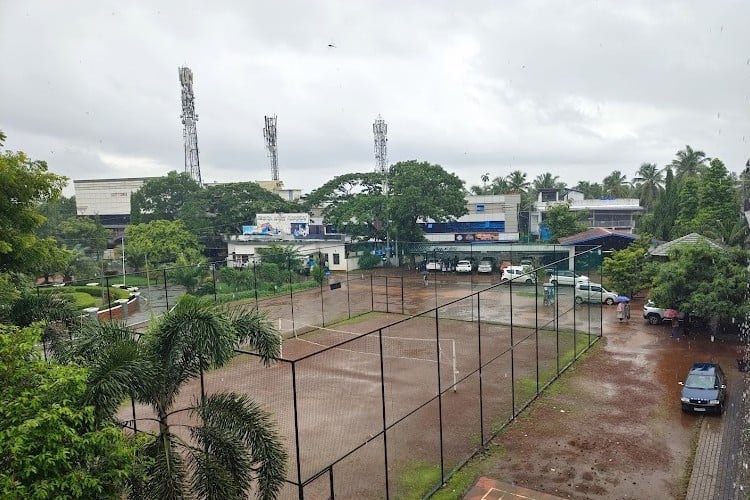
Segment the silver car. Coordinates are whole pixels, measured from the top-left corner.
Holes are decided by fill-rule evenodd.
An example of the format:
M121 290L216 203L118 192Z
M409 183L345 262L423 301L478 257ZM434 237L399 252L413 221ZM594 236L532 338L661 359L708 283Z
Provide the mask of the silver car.
M618 295L617 293L606 289L600 284L591 282L579 282L575 288L575 302L579 304L585 302L600 302L609 305L614 304Z

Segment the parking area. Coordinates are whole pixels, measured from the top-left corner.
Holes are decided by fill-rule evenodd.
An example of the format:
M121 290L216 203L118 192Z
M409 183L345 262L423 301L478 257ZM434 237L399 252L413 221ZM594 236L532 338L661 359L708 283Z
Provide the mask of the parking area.
M503 451L486 469L484 477L533 491L527 498L550 498L543 495L567 498L628 498L746 499L748 495L748 455L746 431L750 417L746 392L749 377L737 368L736 357L742 346L736 336L712 336L706 330L673 339L669 325L650 325L636 314L629 322L618 322L614 307L607 307L604 314L604 341L600 349L582 362L561 381L565 388L546 395L533 405L527 418L515 423L494 442ZM680 403L681 383L692 364L699 361L719 362L728 376L729 398L722 416L683 413ZM642 304L633 304L636 312Z

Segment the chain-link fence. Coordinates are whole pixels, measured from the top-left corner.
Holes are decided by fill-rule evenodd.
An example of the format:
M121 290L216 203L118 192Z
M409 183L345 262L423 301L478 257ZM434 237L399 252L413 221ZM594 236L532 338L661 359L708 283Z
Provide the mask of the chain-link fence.
M288 264L270 270L258 262L230 271L211 265L149 271L145 285L128 275L103 279L104 291L118 283L141 301L141 314L168 310L184 292L210 296L218 302L233 301L265 311L284 336L282 359L267 369L255 353L240 348L232 364L207 373L180 392L176 407L217 391L231 390L247 394L275 416L290 457L287 480L279 498L395 498L427 495L439 488L458 468L477 453L551 383L602 336L602 301L582 302L574 286L564 286L561 271L573 274L573 284L585 270L588 279L601 281L600 248L571 251L565 247L565 259L525 262L522 273L504 281L498 259L492 273L458 273L453 266L425 269L430 258L438 260L437 254L413 253L413 264L395 267L381 261L375 269L325 273ZM133 403L120 411L120 419L143 422L152 409ZM410 485L414 477L430 478L427 489L415 492ZM509 265L521 264L512 256Z

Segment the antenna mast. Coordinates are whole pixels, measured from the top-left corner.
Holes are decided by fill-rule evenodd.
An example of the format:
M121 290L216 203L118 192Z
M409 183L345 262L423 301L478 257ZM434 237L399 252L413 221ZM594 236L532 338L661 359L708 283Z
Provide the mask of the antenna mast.
M183 132L185 161L185 172L189 173L192 179L202 186L202 182L199 163L199 159L196 123L199 117L195 112L193 88L193 75L191 70L187 67L180 67L178 70L182 90L181 94L182 98L182 113L180 117L184 126Z
M386 220L386 253L389 264L392 253L390 246L390 226L389 203L388 168L387 167L387 125L380 114L373 124L374 142L374 148L376 168L376 172L383 174L383 192L386 198L386 207L384 212Z
M265 116L265 126L263 130L263 133L266 144L266 148L268 151L268 155L271 161L272 175L272 181L279 181L278 159L277 140L277 117L275 114L273 117Z
M374 147L376 166L376 171L387 175L387 125L379 114L373 125L374 139Z

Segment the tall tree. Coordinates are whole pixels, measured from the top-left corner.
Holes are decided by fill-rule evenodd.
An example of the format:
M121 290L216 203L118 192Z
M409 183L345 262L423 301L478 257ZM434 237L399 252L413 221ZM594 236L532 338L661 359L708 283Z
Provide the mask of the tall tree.
M187 229L197 235L209 256L221 249L226 250L226 243L222 240L225 233L241 233L243 225L249 225L253 223L258 213L282 213L300 210L295 204L284 200L277 194L270 192L254 182L238 182L207 186L187 199L180 210L180 217Z
M138 224L158 220L166 220L173 221L179 218L181 209L188 199L198 193L201 189L200 185L186 172L171 171L166 176L154 178L147 180L140 189L131 195L131 223Z
M602 185L604 194L607 196L615 198L621 198L628 197L630 194L631 186L627 180L627 176L618 170L616 170L603 179Z
M715 330L719 322L746 317L750 310L750 304L747 300L748 266L748 253L738 249L717 252L716 249L704 243L680 245L670 251L668 262L661 265L654 279L650 295L657 305L690 312L711 320L712 329Z
M641 205L647 209L653 206L663 189L664 183L664 179L662 171L653 163L642 163L637 172L636 176L633 180L633 184L636 186Z
M583 193L585 199L599 199L603 197L604 193L602 185L596 182L580 181L572 188Z
M453 174L446 172L441 166L415 160L393 164L389 169L387 195L383 189L385 179L380 173L353 173L336 177L311 193L305 200L305 207L325 206L323 213L327 222L335 226L339 232L345 232L360 240L374 239L385 240L387 232L393 240L404 241L423 241L423 232L418 222L430 219L439 222L452 220L466 213L463 181Z
M425 238L418 222L432 220L438 222L449 221L467 213L463 182L454 174L446 172L440 165L413 160L393 164L389 170L389 188L392 194L388 198L389 215L393 223L393 234L400 241L421 241Z
M679 212L674 225L670 232L671 238L677 238L692 232L705 230L698 222L697 218L700 207L700 198L695 194L699 192L700 180L696 177L688 176L682 179L678 198L679 202Z
M54 236L61 240L61 226L65 220L76 218L77 212L75 196L68 198L60 195L59 199L53 200L40 204L39 210L45 218L44 222L37 231L37 235L41 238L49 236Z
M509 187L508 182L506 177L501 176L497 176L492 179L490 184L486 190L484 194L496 195L500 194L504 194L509 191Z
M246 395L229 392L212 393L184 405L178 396L185 387L209 369L224 366L232 359L234 347L240 344L250 344L267 364L278 357L281 343L278 333L260 311L218 310L211 303L186 297L171 311L158 318L150 330L143 336L120 322L86 322L81 330L60 353L62 360L77 360L91 367L88 376L89 398L97 417L103 420L112 418L124 399L132 396L139 403L150 406L157 420L155 434L140 451L148 463L143 482L136 483L135 496L146 499L189 498L207 499L230 498L246 498L253 487L258 499L271 499L276 497L284 481L287 456L272 417ZM190 418L178 419L173 415L188 411Z
M527 179L527 174L519 170L514 170L507 176L506 180L508 187L509 191L513 192L522 193L527 193L531 185L531 184Z
M737 201L733 179L721 160L715 158L710 161L709 167L704 170L698 192L699 206L694 225L701 228L709 228L725 221L733 225L740 213L740 207Z
M124 498L127 480L134 475L136 442L128 439L118 427L109 422L96 421L93 409L87 400L86 370L75 365L61 365L53 361L44 360L38 347L41 336L40 327L19 328L0 324L0 379L2 383L0 396L0 496L11 499L30 498Z
M6 151L0 155L0 272L23 272L33 273L44 260L50 248L57 246L53 238L39 238L35 233L45 220L38 207L42 203L57 200L68 178L48 172L47 162L31 160L25 153Z
M172 222L164 220L157 220L149 223L130 225L125 230L127 245L126 258L131 265L137 268L142 267L146 262L150 265L175 262L179 255L183 255L190 261L195 261L201 248L196 235L186 230L181 221Z
M350 234L357 240L385 240L389 230L388 226L387 203L391 195L397 196L391 189L389 195L385 197L383 189L385 179L379 172L351 173L338 176L311 192L305 199L303 206L308 210L314 207L324 206L323 215L327 223L332 225L340 232Z
M107 240L110 235L110 231L103 226L99 220L81 217L83 218L70 218L63 221L60 228L62 241L68 247L73 247L76 245L81 245L90 251L89 255L94 257L98 261L102 260L104 251L107 247Z
M651 278L645 271L646 252L650 243L650 235L644 234L624 249L613 252L611 256L604 259L602 269L603 274L608 277L614 289L625 295L632 297L639 291L650 286Z
M668 240L679 214L679 185L673 174L671 167L667 166L666 171L665 184L664 193L658 199L654 207L652 222L652 227L645 227L644 230L654 235L657 239L664 240Z
M678 179L681 179L686 176L698 176L702 169L702 167L710 160L703 151L698 150L694 150L688 145L686 145L684 150L680 150L676 153L676 157L670 164L671 167L675 169L675 174Z
M543 225L547 227L550 232L552 241L557 241L561 238L567 236L586 230L588 227L585 221L588 215L586 211L574 211L570 210L570 202L549 205L544 213L543 220Z
M550 172L545 172L545 173L538 175L534 180L532 184L534 189L538 191L542 189L563 189L566 187L565 183L559 181L559 176L553 176Z

